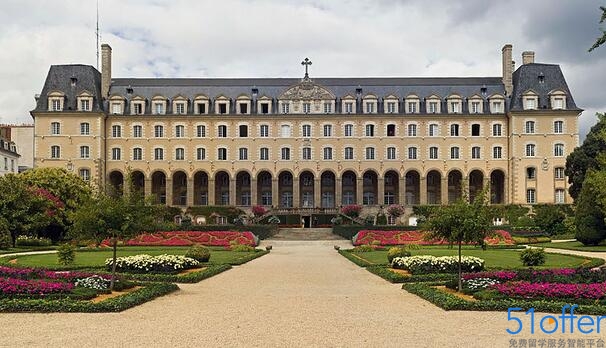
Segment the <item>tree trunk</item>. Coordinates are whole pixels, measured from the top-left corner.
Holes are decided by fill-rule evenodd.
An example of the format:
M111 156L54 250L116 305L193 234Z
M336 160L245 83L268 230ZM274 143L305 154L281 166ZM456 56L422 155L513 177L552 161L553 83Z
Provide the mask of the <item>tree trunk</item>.
M462 243L460 240L458 243L458 291L461 292L462 290L462 265L461 267L462 254L461 256L462 250L461 252L462 246L461 248Z
M113 291L115 282L116 273L116 269L117 249L117 239L114 235L113 240L113 253L112 272L110 284L110 291Z

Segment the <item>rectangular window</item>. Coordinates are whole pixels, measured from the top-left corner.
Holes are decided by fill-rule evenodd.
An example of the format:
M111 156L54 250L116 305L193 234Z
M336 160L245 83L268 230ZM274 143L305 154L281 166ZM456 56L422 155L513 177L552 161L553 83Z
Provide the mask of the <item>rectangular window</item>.
M227 126L223 125L219 125L218 128L218 133L217 131L218 137L223 138L227 137Z
M427 112L431 113L435 113L437 112L437 108L438 104L437 102L429 102L429 111Z
M417 159L417 148L415 147L409 147L408 150L408 159L415 160Z
M134 148L133 151L133 160L138 161L142 160L142 149L140 148Z
M205 160L206 158L206 149L204 148L197 148L196 153L197 151L197 160Z
M375 149L372 147L367 147L366 150L366 159L369 160L374 160L375 158Z
M345 106L345 113L352 113L353 111L353 104L352 102L348 102L344 104Z
M282 110L281 110L283 114L288 114L289 112L289 104L287 103L282 103L281 106L282 106Z
M408 136L411 137L416 137L417 135L417 125L413 124L409 124L411 125L408 125Z
M366 109L366 113L374 113L374 102L367 102L365 103Z
M527 144L526 147L526 156L529 157L533 157L535 156L536 146L537 145L531 144Z
M116 138L120 138L121 136L121 126L119 125L113 125L112 128L112 137Z
M387 150L387 159L390 160L395 160L396 158L396 148L394 147L388 147Z
M395 113L396 107L396 103L394 102L388 102L387 105L387 113Z
M246 148L240 148L239 151L239 160L248 160L248 149Z
M119 148L112 148L112 160L121 160L121 149Z
M262 137L269 137L269 126L267 125L260 125L259 132L259 136Z
M227 114L227 103L220 103L216 106L218 106L218 113L221 114Z
M480 102L472 102L471 105L471 113L479 113L480 111Z
M528 204L532 204L536 203L536 191L533 189L528 189L526 192L526 196L527 202Z
M480 136L480 124L472 124L471 131L471 135L474 136Z
M163 126L159 125L155 125L157 126L154 126L154 135L156 138L160 138L164 137L163 132Z
M61 134L61 127L59 122L52 122L51 125L51 134L53 135L57 135Z
M182 148L178 148L176 149L175 150L175 160L184 160L184 158L185 150Z
M200 114L206 114L206 104L204 103L198 103L197 106L197 113Z
M163 160L164 158L163 153L164 155L164 152L162 148L155 148L154 151L154 159L157 160Z
M526 121L525 126L525 133L530 134L536 133L535 132L535 122L533 121Z
M493 113L501 113L502 111L501 102L494 102L492 103Z
M219 148L218 151L217 160L221 160L223 161L227 160L227 149L225 148Z
M239 137L248 137L248 126L246 125L240 125L239 128Z
M554 109L563 109L564 105L564 100L561 98L554 98Z
M451 105L451 112L453 113L457 113L461 112L458 110L460 109L459 106L459 102L452 102Z
M206 137L206 126L204 125L198 125L196 128L196 135L198 138L202 138Z
M502 157L502 147L498 146L495 146L493 149L493 158L496 159L501 159Z
M79 175L82 180L87 181L91 180L90 179L90 170L88 169L80 169L79 171Z
M438 136L438 125L436 124L430 124L429 127L428 136Z
M565 178L565 171L564 167L556 167L554 170L555 179L556 179L560 180Z
M290 125L281 125L281 137L284 138L288 138L292 136L292 132L291 127Z
M239 106L239 113L242 114L248 114L248 103L240 103Z
M81 111L90 111L90 103L89 99L83 99L80 101L81 105Z
M140 125L134 125L133 128L133 137L136 138L141 138L142 136L142 126Z
M121 103L112 103L111 106L112 114L121 114L122 112L122 107Z
M459 128L460 128L458 124L451 124L450 127L450 136L459 136Z
M528 98L527 100L526 98L526 109L536 109L536 100L532 98Z
M268 148L262 147L264 148L260 148L260 160L269 160L269 148Z
M347 160L353 160L354 158L354 149L351 147L346 147L344 150L344 158Z
M367 124L365 127L365 135L368 137L374 137L374 125L371 124Z
M80 126L80 134L83 135L89 135L90 133L90 124L88 123L81 123Z
M61 156L60 151L60 147L55 145L56 146L51 146L51 158L60 158Z
M561 204L565 203L565 191L562 189L557 189L555 192L555 203L557 204Z
M436 147L430 147L429 150L429 158L432 159L438 159L438 148Z
M141 103L135 103L134 105L133 103L134 109L134 113L138 115L143 114L143 104Z
M558 133L559 134L563 133L563 121L555 121L554 124L554 133Z
M326 160L332 160L333 149L329 147L327 147L323 149L323 159Z
M302 159L305 160L311 160L312 158L312 149L309 147L304 147L302 150Z
M181 138L185 136L185 129L183 125L179 125L175 126L175 137L177 138Z
M90 150L89 146L81 146L80 149L80 158L86 159L90 157Z
M346 124L344 127L344 136L349 137L353 136L353 125L349 124Z
M61 105L61 100L57 99L53 99L52 102L52 111L60 111L62 110Z
M472 159L480 159L481 157L481 148L479 147L472 147Z
M290 160L290 148L282 148L281 151L281 159L284 160Z
M307 114L311 112L311 104L309 103L303 103L303 113Z
M164 114L164 103L154 103L154 108L155 114Z
M459 159L460 155L460 151L459 147L451 147L450 151L451 153L451 159Z
M331 137L332 135L332 126L330 125L324 125L323 128L323 136L326 137Z
M303 125L302 128L302 135L304 138L308 138L311 137L311 125Z
M408 105L408 113L410 113L412 114L417 112L417 103L415 102L409 102Z
M493 130L492 135L495 136L502 136L502 125L500 124L493 124Z
M261 108L261 114L268 114L269 112L269 104L267 103L262 103L260 104Z
M179 114L185 114L185 103L177 103L175 104L176 108L176 113Z
M324 103L324 113L332 113L332 104L330 103Z

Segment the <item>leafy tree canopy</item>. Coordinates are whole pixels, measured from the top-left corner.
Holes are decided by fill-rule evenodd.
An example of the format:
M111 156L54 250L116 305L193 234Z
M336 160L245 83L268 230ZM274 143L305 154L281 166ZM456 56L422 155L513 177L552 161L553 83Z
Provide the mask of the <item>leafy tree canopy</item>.
M565 173L568 177L569 184L571 184L569 191L570 195L576 200L581 191L587 170L600 168L600 164L598 161L599 154L606 153L606 113L596 113L598 120L597 124L592 127L585 140L581 146L576 148L573 152L568 155L566 162L566 166Z
M602 36L596 39L596 41L593 46L589 49L589 53L590 52L597 48L606 42L606 30L600 28L601 33L602 31ZM606 19L606 7L600 5L600 9L602 12L601 18L599 23L603 23Z

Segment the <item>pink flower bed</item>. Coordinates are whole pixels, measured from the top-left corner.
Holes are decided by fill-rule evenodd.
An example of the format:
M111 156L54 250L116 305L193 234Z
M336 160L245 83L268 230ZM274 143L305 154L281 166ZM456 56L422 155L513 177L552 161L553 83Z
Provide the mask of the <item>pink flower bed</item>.
M463 277L464 280L468 280L480 278L487 278L499 280L504 281L511 280L517 277L517 272L513 271L494 271L490 272L480 272L464 274Z
M50 271L32 268L21 268L0 266L0 277L16 278L21 279L45 279L62 280L72 282L78 279L90 277L95 274L87 272L65 271ZM99 275L102 277L108 279L112 276L109 275Z
M550 283L532 283L523 281L521 282L511 282L503 284L497 284L492 286L492 288L505 295L513 297L530 298L563 298L586 299L602 299L606 297L606 282L586 284L572 284Z
M75 285L65 282L55 282L40 280L27 280L12 278L0 278L0 294L7 295L45 295L55 293L63 293L71 291Z
M195 244L199 244L207 246L220 246L229 247L231 241L235 241L240 244L256 246L256 238L252 232L248 231L243 232L229 231L173 231L169 232L162 232L146 234L142 234L123 243L129 246L190 246ZM104 240L101 245L106 246L110 245L109 240Z
M353 245L363 245L372 243L374 241L379 241L381 245L396 245L407 244L430 245L444 245L449 243L445 240L425 240L425 233L421 231L395 231L373 230L360 230L354 238ZM489 245L514 245L515 243L508 232L503 230L494 231L494 235L485 239L485 242Z

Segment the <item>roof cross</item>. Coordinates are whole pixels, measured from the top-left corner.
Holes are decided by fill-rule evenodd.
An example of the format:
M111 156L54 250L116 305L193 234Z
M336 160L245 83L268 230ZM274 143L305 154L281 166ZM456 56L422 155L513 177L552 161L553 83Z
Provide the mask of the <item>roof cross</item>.
M308 66L311 65L312 65L312 61L311 61L307 58L305 58L300 64L305 66L305 77L303 78L307 79L309 78L308 71Z

